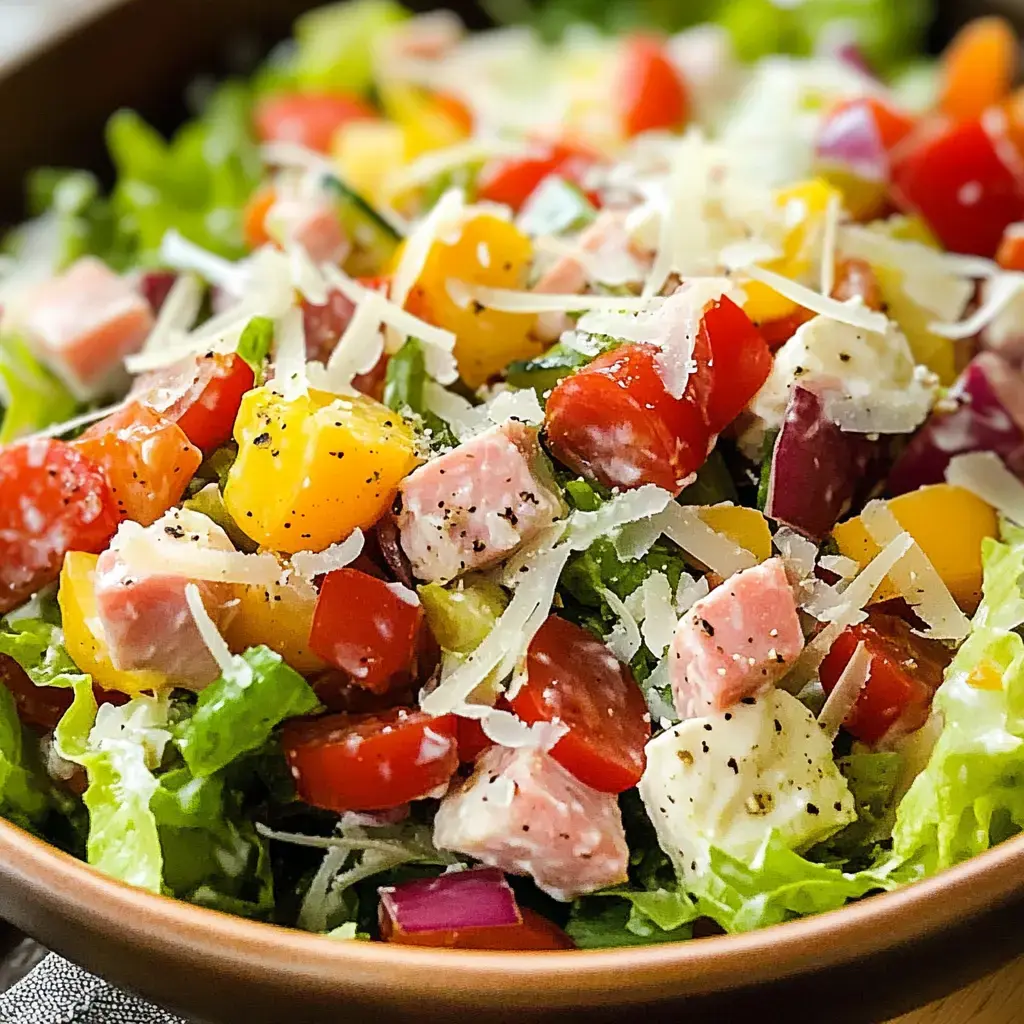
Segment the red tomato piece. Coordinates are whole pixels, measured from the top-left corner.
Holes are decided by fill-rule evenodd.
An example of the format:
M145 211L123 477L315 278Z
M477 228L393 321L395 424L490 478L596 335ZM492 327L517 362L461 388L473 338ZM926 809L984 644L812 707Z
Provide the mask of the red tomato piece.
M457 721L457 741L459 761L463 764L472 764L481 752L492 746L492 742L483 731L482 725L478 720L459 717Z
M845 629L834 642L820 668L820 679L827 694L831 693L859 644L863 642L871 658L867 683L843 726L854 736L867 744L875 744L887 736L903 735L921 727L927 719L934 693L951 658L951 653L941 644L917 636L903 619L872 610L867 621Z
M711 305L702 316L701 332L705 335L710 353L711 387L707 408L707 419L712 432L718 433L743 411L768 378L773 362L770 349L758 330L741 308L725 296Z
M145 526L151 524L180 500L189 482L202 462L202 454L189 440L181 428L144 405L132 402L93 425L70 445L101 467L113 492L117 513L121 520L131 519ZM92 550L73 545L76 550Z
M512 709L526 723L559 720L570 730L551 748L550 755L584 784L602 792L617 793L634 787L640 779L646 763L644 748L651 735L650 718L645 700L628 667L621 664L591 632L555 615L550 615L531 643L527 655L527 680L511 702Z
M398 709L380 714L360 715L339 714L287 723L283 729L282 744L301 799L310 805L338 812L385 810L425 797L446 784L458 766L455 716L433 717L412 709Z
M690 475L704 463L715 434L708 425L706 410L710 381L705 338L702 331L695 352L699 372L691 375L681 400L667 393L656 366L657 348L647 344L626 345L603 355L556 385L547 401L545 419L547 442L554 456L570 468L608 487L634 488L651 482L677 495Z
M989 257L994 256L1007 225L1024 218L1024 172L1019 155L1005 133L1006 117L994 109L982 119L947 126L919 138L911 138L896 152L892 180L892 199L901 209L919 214L948 250Z
M529 156L499 159L486 164L480 172L477 185L478 197L482 200L504 204L517 211L541 183L548 177L555 174L580 187L587 172L598 160L597 155L587 148L567 142L553 143L538 143ZM598 198L588 192L588 197L594 205L599 205Z
M415 661L424 620L422 605L408 602L383 580L356 569L346 567L330 572L324 579L315 608L310 637L310 648L328 663L348 674L354 684L379 693L387 692L396 676L409 671Z
M530 908L520 908L521 923L515 925L456 929L407 933L396 927L387 915L381 912L381 939L386 942L436 948L507 951L554 950L576 949L575 942L560 928Z
M6 612L22 603L42 587L57 579L66 551L74 550L98 553L106 547L119 524L115 496L101 466L73 446L59 440L39 439L11 445L0 451L0 612Z
M279 141L294 142L316 151L329 153L334 134L344 124L354 120L373 119L378 116L375 110L360 98L335 94L301 93L269 96L258 103L254 115L257 134L262 142Z
M234 423L242 398L256 383L250 366L237 355L212 353L186 359L168 368L152 371L138 378L133 388L133 396L143 405L178 425L190 442L207 455L231 438Z
M687 88L679 72L669 58L660 40L653 36L638 34L626 40L623 45L623 57L616 95L618 99L624 132L628 138L650 130L678 130L688 120L690 103Z

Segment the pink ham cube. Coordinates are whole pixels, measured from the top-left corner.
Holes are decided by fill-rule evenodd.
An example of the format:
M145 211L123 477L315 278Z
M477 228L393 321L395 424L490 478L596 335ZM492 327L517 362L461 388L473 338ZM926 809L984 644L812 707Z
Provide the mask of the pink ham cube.
M219 676L220 670L201 634L186 600L185 589L190 580L174 573L172 565L165 574L140 574L127 564L118 551L117 536L110 549L101 554L96 567L95 590L98 618L115 668L122 670L149 670L165 674L174 685L199 690ZM234 547L222 529L205 516L193 511L174 509L147 529L151 531L173 531L172 535L215 550L234 551ZM232 584L194 580L208 614L219 628L224 626L235 594Z
M23 319L24 329L42 357L81 399L99 395L119 373L123 358L139 349L152 329L154 320L150 305L129 283L96 258L86 257L76 262L62 274L40 286L34 293Z
M452 451L419 467L401 484L399 497L401 507L397 517L403 548L417 577L429 581L454 579L461 573L494 565L552 523L563 511L562 502L545 478L545 469L535 429L513 420L468 440Z
M678 625L670 650L669 670L676 710L683 719L705 715L710 711L723 711L742 700L762 694L786 673L803 648L804 640L793 594L780 559L774 558L734 575L692 606Z
M328 197L283 196L277 200L268 212L266 222L270 234L283 245L297 245L303 247L314 262L340 264L350 252L350 243L340 221L337 210Z
M589 788L564 769L548 754L536 748L507 748L494 745L479 757L473 774L461 787L446 794L435 817L434 838L436 847L462 853L510 873L532 876L539 889L562 901L626 881L629 853L616 796Z

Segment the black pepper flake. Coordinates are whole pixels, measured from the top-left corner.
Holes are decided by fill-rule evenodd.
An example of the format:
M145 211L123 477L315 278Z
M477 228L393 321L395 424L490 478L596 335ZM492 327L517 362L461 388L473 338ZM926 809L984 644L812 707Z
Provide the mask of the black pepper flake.
M260 434L253 439L253 444L258 447L263 447L269 444L271 440L271 435L266 432Z
M728 712L724 714L724 720L727 721L731 721L733 716L730 712Z
M701 626L708 636L712 637L716 634L713 625L706 619L702 618L700 621Z
M711 723L705 723L704 726L705 731L709 731L709 732L713 730L713 727Z
M813 816L817 816L820 812L818 807L812 803L808 803L806 806L807 813Z
M774 719L774 724L775 730L777 734L781 734L783 730L782 723L778 719Z
M709 753L709 747L706 741L702 741L702 750L705 754Z
M730 757L727 762L727 765L737 776L739 771L737 762L734 757Z
M748 696L741 698L740 703L745 704L743 705L751 706L756 704L756 699Z

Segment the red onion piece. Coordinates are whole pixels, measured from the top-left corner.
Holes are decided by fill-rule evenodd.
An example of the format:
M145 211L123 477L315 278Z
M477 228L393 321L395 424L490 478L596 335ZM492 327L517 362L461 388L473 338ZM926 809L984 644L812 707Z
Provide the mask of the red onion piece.
M869 440L865 435L844 432L825 416L821 393L802 385L795 385L791 390L785 416L773 452L765 514L816 541L823 540L858 496L869 492L877 478L885 455L885 448L881 442Z
M154 315L158 315L171 289L177 280L178 274L172 271L147 271L142 274L139 280L138 290L150 306Z
M816 143L816 159L822 167L844 171L865 182L885 182L889 179L890 161L873 115L867 104L855 103L840 110L825 120Z
M1024 378L1006 361L992 352L978 354L967 366L947 396L957 403L957 409L947 412L933 412L916 434L890 473L887 485L889 493L895 495L914 490L921 486L942 482L948 465L954 456L971 452L993 452L1001 457L1012 472L1024 480Z
M522 918L513 892L501 871L491 868L481 868L442 875L433 879L418 880L380 889L380 913L382 934L388 935L396 931L408 934L502 927L520 925Z

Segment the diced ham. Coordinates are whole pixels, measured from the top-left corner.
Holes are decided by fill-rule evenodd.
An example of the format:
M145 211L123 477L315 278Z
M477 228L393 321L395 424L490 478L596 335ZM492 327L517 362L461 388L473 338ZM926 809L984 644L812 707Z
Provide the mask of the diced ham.
M155 320L149 304L129 283L96 258L88 257L79 260L63 273L37 288L24 315L23 326L32 342L46 361L79 397L86 399L102 394L120 375L122 358L138 350L152 329Z
M466 441L452 451L421 466L403 481L399 491L397 520L403 548L417 577L426 580L449 580L466 571L491 566L534 537L562 513L562 505L552 486L543 481L544 465L535 430L514 419Z
M548 754L536 748L509 748L494 746L480 755L474 773L461 787L448 793L442 801L434 822L434 840L436 847L462 853L510 873L532 876L538 887L558 900L564 900L626 881L629 853L616 796L595 790L581 783Z
M795 601L781 558L774 558L734 575L692 606L677 628L670 651L669 669L676 711L685 719L727 709L741 700L761 695L786 673L805 645Z
M220 675L220 671L201 634L185 598L185 587L191 580L175 574L170 566L165 574L139 575L120 557L117 535L110 548L101 555L96 566L95 589L98 618L115 668L122 670L151 670L165 674L177 686L199 690ZM205 516L186 509L173 509L147 529L193 540L196 544L216 550L233 551L234 547L222 529ZM232 584L196 581L204 606L218 628L225 626L235 593Z
M283 245L294 244L302 246L314 262L341 263L350 252L350 243L344 231L334 205L326 197L282 196L273 205L267 215L266 222L270 234Z

